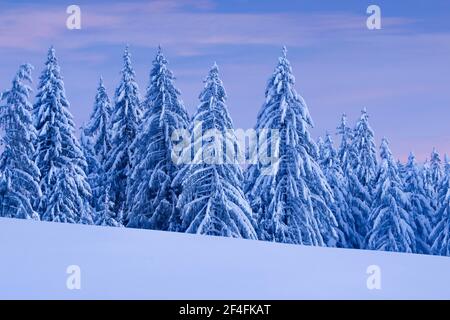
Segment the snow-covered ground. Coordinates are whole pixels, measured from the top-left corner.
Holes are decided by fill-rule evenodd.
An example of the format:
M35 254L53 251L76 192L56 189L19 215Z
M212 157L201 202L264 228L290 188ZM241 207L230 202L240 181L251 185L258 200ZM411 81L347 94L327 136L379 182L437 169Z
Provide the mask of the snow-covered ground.
M297 246L254 241L152 231L28 221L0 218L0 298L23 298L96 299L100 298L141 299L261 299L358 298L362 299L399 298L450 299L450 258L380 252ZM67 269L71 265L80 266L81 290L70 290L66 287ZM380 267L381 290L368 290L367 285L367 267L376 265Z

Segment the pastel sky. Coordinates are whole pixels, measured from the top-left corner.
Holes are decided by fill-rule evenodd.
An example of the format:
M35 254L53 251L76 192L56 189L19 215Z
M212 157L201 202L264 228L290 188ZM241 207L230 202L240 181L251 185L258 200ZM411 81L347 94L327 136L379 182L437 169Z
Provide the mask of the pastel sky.
M42 1L2 0L0 6L0 90L7 89L18 66L25 61L35 65L34 78L36 82L42 69L48 47L53 44L56 49L66 87L66 91L77 126L87 120L91 111L98 79L102 74L111 97L118 83L124 46L129 44L142 96L148 83L148 75L157 45L161 44L176 78L176 82L188 111L192 114L198 103L197 98L209 67L217 61L228 95L228 106L236 128L250 128L254 126L257 114L263 102L266 83L276 64L282 46L286 45L296 79L296 89L306 100L315 124L312 130L314 136L323 135L327 130L334 134L342 113L346 112L352 125L356 120L362 108L367 107L378 145L382 137L388 137L395 157L405 160L411 150L421 160L425 160L434 146L442 153L450 152L450 2L446 0L421 1L363 0L226 0L185 0L123 1L105 0L72 2L47 0ZM72 3L81 7L82 30L68 30L66 26L66 7ZM368 30L366 26L367 8L371 4L379 5L382 11L382 30Z

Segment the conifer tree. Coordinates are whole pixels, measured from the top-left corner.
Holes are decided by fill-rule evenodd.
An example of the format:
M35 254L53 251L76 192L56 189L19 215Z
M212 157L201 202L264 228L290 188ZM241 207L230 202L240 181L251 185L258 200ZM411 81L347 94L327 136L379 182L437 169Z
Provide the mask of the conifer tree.
M364 109L351 135L351 144L346 143L346 148L341 147L340 153L345 165L344 171L348 180L349 188L350 209L354 214L356 222L356 229L363 240L366 236L368 231L368 225L367 221L372 205L373 184L377 169L377 165L375 145L373 132L369 124L367 111ZM341 127L340 132L343 132L345 123Z
M93 210L92 213L95 214L95 208L98 202L98 185L102 180L105 176L101 169L100 164L95 155L93 147L92 137L88 136L85 126L80 127L80 145L84 155L87 164L85 172L87 177L87 180L91 189L90 205Z
M338 155L340 162L341 166L344 171L349 167L349 159L352 159L354 157L353 153L354 151L352 147L352 138L353 132L351 128L347 124L347 117L344 113L341 118L341 122L337 129L337 134L340 135L340 145L338 151Z
M383 139L381 144L380 151L381 163L376 178L376 184L374 200L371 213L369 217L369 222L370 230L367 236L367 249L376 250L413 253L411 252L416 252L416 236L414 233L414 223L408 211L410 205L408 197L403 188L402 182L399 176L397 168L388 144L387 140Z
M119 227L124 226L118 221L122 221L122 217L117 215L113 210L113 204L109 197L110 193L110 186L107 183L99 185L99 192L98 190L99 196L97 202L98 203L95 209L95 221L94 221L96 225L106 226Z
M199 97L200 104L193 119L191 145L185 149L182 159L188 159L193 155L191 163L181 169L174 180L173 185L182 185L182 191L178 200L178 207L181 211L181 230L190 233L253 239L257 238L251 209L242 190L243 176L238 162L239 154L237 139L233 131L233 125L226 106L226 93L219 75L218 66L213 65L205 82L205 86Z
M180 166L176 164L173 158L173 152L174 142L172 136L176 130L188 130L189 117L181 100L179 91L174 86L174 76L167 66L167 61L159 47L150 75L150 81L143 107L145 111L141 126L133 147L136 151L133 161L133 169L130 176L128 194L129 212L128 227L147 228L161 230L179 230L179 211L176 206L179 193L179 186L172 186L172 182Z
M35 159L37 165L41 173L40 183L42 192L42 196L37 207L42 220L77 223L92 223L91 212L89 201L91 194L85 171L87 167L86 159L74 134L74 124L72 116L69 110L69 103L66 98L63 80L55 53L55 49L51 47L48 52L47 60L40 78L36 100L33 111L37 133Z
M408 209L409 214L413 217L415 225L415 230L417 245L416 253L429 254L430 252L430 247L428 243L429 236L431 232L431 219L433 215L433 210L431 206L431 200L426 189L427 187L422 173L416 162L414 154L410 153L405 169L405 190L409 196L409 203L410 205Z
M125 209L127 188L127 181L132 169L132 160L134 152L131 146L136 137L140 119L140 104L139 99L138 86L135 80L135 73L131 63L131 57L127 46L123 56L124 62L124 66L121 73L121 81L115 92L115 103L112 114L110 126L112 135L111 146L106 163L106 170L108 173L108 182L111 187L111 195L110 199L114 204L114 210L118 215L122 214Z
M267 141L258 144L259 148L267 148L274 160L267 164L260 162L250 166L247 172L247 184L245 190L258 221L259 237L264 240L307 245L334 246L337 240L337 222L328 205L333 202L332 191L317 161L318 155L317 146L310 136L308 129L314 126L305 102L296 92L294 88L295 81L290 64L286 56L287 49L285 47L274 73L269 80L266 91L266 100L258 116L256 128L259 140L263 139L261 133L263 129L278 133L278 137L273 133L267 135Z
M355 218L349 207L348 202L349 198L348 193L348 182L341 167L338 155L334 147L331 135L327 133L324 143L321 160L321 166L327 180L330 185L333 192L334 201L330 206L338 224L338 239L337 246L343 248L360 248L362 244L362 240L355 227Z
M353 170L361 184L367 188L370 193L373 189L373 183L377 170L376 148L375 143L373 130L371 128L368 120L369 118L366 109L363 108L361 116L355 127L352 141L354 153L354 157L351 160L351 165Z
M353 144L353 136L354 132L347 124L347 117L344 113L341 118L341 123L337 128L337 132L340 136L341 140L338 152L338 155L344 176L347 181L348 190L347 195L347 202L355 222L355 241L353 242L354 248L364 248L364 239L367 233L367 221L370 211L370 202L368 201L370 195L366 187L360 181L354 171L353 163L357 156L355 148Z
M436 212L436 220L437 222L430 236L430 242L432 246L432 253L437 255L450 256L450 160L448 156L446 158L443 176L439 185L437 196L438 202L438 208Z
M3 93L1 99L5 102L0 108L0 125L4 132L4 136L2 140L3 152L0 157L0 170L1 174L0 181L0 217L8 217L39 220L39 216L34 207L35 203L39 200L41 193L39 184L40 172L34 161L34 153L35 151L33 143L36 138L36 133L31 117L32 107L29 98L32 90L28 84L32 82L31 75L32 66L28 63L20 66L18 71L13 80L11 89Z
M437 192L440 183L443 175L441 165L442 165L439 153L437 151L434 147L433 150L431 154L429 171L431 182L434 192Z
M405 165L398 159L396 163L396 165L398 169L399 176L403 182L405 181L406 177L406 165Z
M95 156L101 166L104 167L111 149L111 135L109 131L110 127L110 121L112 112L110 100L106 91L102 77L101 76L95 97L94 108L89 121L84 128L84 134L92 139L92 148Z
M323 138L321 137L319 137L317 141L318 157L319 162L323 159L325 151L325 142Z
M81 143L88 165L88 180L93 193L91 204L94 214L94 223L100 219L95 215L104 210L104 199L106 190L110 191L106 169L107 162L111 146L110 121L112 111L110 101L104 85L103 78L100 79L94 103L93 111L88 121L81 131ZM109 211L107 215L111 215L116 221L118 219L113 210L108 207ZM108 200L110 203L109 195Z

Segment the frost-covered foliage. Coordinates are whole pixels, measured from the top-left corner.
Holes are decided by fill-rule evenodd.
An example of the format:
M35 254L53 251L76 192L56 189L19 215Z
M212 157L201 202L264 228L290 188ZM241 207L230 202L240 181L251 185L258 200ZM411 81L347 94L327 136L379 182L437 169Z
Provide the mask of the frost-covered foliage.
M323 158L325 151L325 142L322 136L317 139L317 143L318 157L319 161Z
M341 166L345 171L349 166L349 161L355 157L353 153L354 153L352 146L353 132L351 128L347 124L347 117L344 113L341 118L341 122L337 129L337 133L340 137L340 145L338 151L338 155Z
M367 233L367 221L370 210L370 194L366 185L362 184L358 178L354 170L353 164L356 160L358 154L353 144L353 136L354 132L347 124L347 117L344 113L341 118L341 123L337 128L337 132L340 137L341 142L338 151L338 155L340 162L340 164L347 182L347 202L351 213L355 222L355 235L354 248L364 248L364 239Z
M95 186L99 179L99 175L101 172L100 164L95 155L93 148L92 138L86 134L86 130L84 126L80 128L81 133L80 134L80 143L87 165L86 170L85 170L92 193L91 202L90 200L91 206L95 206L96 199L98 194L95 194Z
M145 111L142 123L133 147L136 151L133 161L133 169L129 178L128 198L129 210L128 227L144 228L179 231L179 211L176 206L179 193L179 186L172 186L172 182L179 168L172 158L173 145L172 136L175 130L188 129L189 125L188 115L180 98L180 94L174 85L174 76L167 66L167 61L159 48L150 73L150 81L143 107Z
M182 185L182 191L178 200L178 207L181 211L181 231L210 235L256 239L257 235L254 228L254 223L251 209L242 190L243 177L241 169L238 163L238 145L236 136L230 130L234 128L226 106L226 93L219 75L218 66L214 65L211 69L205 82L205 86L199 97L200 104L193 118L191 145L184 150L183 159L188 159L192 157L192 162L182 168L173 181L173 186Z
M436 212L436 219L437 223L430 236L432 248L432 253L437 255L450 256L450 160L448 156L446 156L445 161L444 173L439 186L437 194L438 204L438 208Z
M431 199L431 205L435 213L437 211L439 203L438 202L438 190L440 182L442 178L443 174L441 166L442 165L440 157L438 153L434 147L433 149L430 160L426 160L423 166L423 172L427 188L426 189ZM437 215L433 215L432 220L432 224L433 226L437 223L436 216Z
M110 100L108 96L104 85L103 78L100 79L95 98L94 108L89 121L84 128L84 134L91 138L92 150L97 160L101 166L104 166L108 157L111 147L110 121L112 112Z
M115 226L119 225L121 220L111 206L110 196L105 194L107 190L110 193L110 187L106 170L106 166L111 146L110 121L112 111L110 101L105 88L102 77L100 79L95 98L93 110L89 120L81 131L81 143L88 165L88 180L92 190L92 197L91 205L93 209L94 223L98 224ZM105 206L106 202L110 206Z
M295 79L284 49L274 73L269 80L266 91L266 100L258 116L256 130L261 139L261 129L277 130L279 134L278 139L271 134L267 135L267 140L262 143L263 147L272 146L269 150L273 157L279 157L275 163L265 164L260 161L256 164L249 167L247 174L246 194L257 217L260 239L264 240L307 245L332 246L336 245L337 237L337 222L329 206L333 201L332 192L319 165L316 160L318 156L318 150L308 131L313 125L307 106L302 97L297 94L294 88Z
M394 160L391 153L387 140L383 139L381 144L380 151L381 163L376 178L376 183L375 194L371 213L369 217L369 222L370 230L367 236L367 248L373 250L377 250L412 253L416 251L416 241L414 231L414 221L407 209L410 207L408 195L405 192Z
M416 163L415 156L411 153L409 156L408 161L405 167L405 176L404 180L405 186L405 192L407 192L409 197L409 204L408 211L415 223L415 231L417 246L417 253L427 254L430 253L430 247L428 241L431 230L431 218L433 214L433 210L431 206L431 201L424 176L421 170Z
M437 151L434 147L433 150L431 154L429 170L430 180L431 180L431 184L434 188L434 191L437 192L440 183L443 175L441 165L442 165L439 153Z
M106 181L104 184L100 184L98 188L98 193L99 195L97 199L97 204L95 208L94 223L97 225L106 226L119 227L124 226L119 222L122 221L122 217L116 214L113 210L113 203L110 199L110 186Z
M135 73L131 63L131 58L127 46L123 56L124 62L124 66L121 73L121 81L115 92L115 103L111 118L111 147L106 164L106 169L108 173L108 181L111 188L111 200L114 204L114 211L120 214L126 209L126 201L127 181L128 177L131 173L132 164L132 160L134 152L131 146L136 137L138 128L140 121L140 104L139 99L138 86L135 80Z
M399 176L401 179L403 183L404 183L406 176L406 165L405 165L398 159L396 163L396 165L398 169Z
M12 83L12 88L2 94L2 99L5 103L0 106L0 125L4 132L4 135L1 142L3 146L3 152L0 157L0 217L9 217L39 220L39 216L34 207L41 194L39 183L40 173L34 161L34 155L35 149L33 144L36 138L36 133L31 117L32 106L29 101L31 89L28 83L31 83L31 75L32 65L25 64L20 66L18 71Z
M367 221L372 203L373 184L377 169L376 151L373 131L370 126L368 120L368 115L365 109L364 109L351 135L347 133L344 119L338 129L342 136L347 142L341 142L340 156L344 164L344 171L348 180L349 186L350 209L354 214L356 222L356 230L363 239L367 235L368 229Z
M338 224L338 239L337 246L344 248L360 248L362 245L362 241L361 237L356 230L355 223L355 218L350 209L348 203L349 199L348 192L348 183L340 164L338 155L334 147L332 138L330 134L327 134L323 145L320 164L327 180L333 192L334 202L330 204L330 206Z
M72 116L69 111L69 103L66 98L63 80L60 74L60 69L55 55L55 51L52 46L49 50L45 67L41 75L34 110L35 125L37 132L35 160L41 174L40 182L42 193L38 206L38 210L42 220L78 223L92 223L89 202L91 192L85 172L87 165L86 160L74 133L74 125Z
M436 188L433 184L433 182L431 176L431 170L430 163L428 159L426 159L422 166L422 174L425 184L425 189L427 192L428 196L431 200L431 205L434 212L436 211L437 201L436 192ZM433 214L432 223L436 222L434 220L434 216Z
M442 165L439 153L437 151L434 147L431 156L430 161L427 167L427 172L426 172L428 180L429 189L431 194L432 200L432 207L437 211L439 207L439 192L438 188L440 187L440 183L442 179L443 174L441 166ZM432 219L433 225L437 223L438 216L435 214Z
M58 222L88 224L93 224L90 208L88 210L88 204L76 191L80 182L77 176L73 174L74 170L71 163L67 163L65 166L56 171L56 175L55 184L52 188L52 192L48 196L46 211L42 215L43 220ZM86 188L88 187L87 183L83 181Z
M362 185L368 187L369 192L372 191L373 181L375 177L377 170L376 147L375 145L374 134L369 124L367 111L364 109L361 114L361 116L355 127L352 142L354 152L354 156L351 160L351 164L352 168Z
M307 106L294 89L295 80L285 49L266 87L266 100L257 117L256 132L244 131L235 132L226 104L226 95L216 64L211 68L200 96L200 104L191 123L175 84L175 79L160 48L153 62L145 99L141 102L128 48L124 52L120 83L116 90L113 107L101 77L90 119L81 129L79 142L75 136L74 125L53 46L49 51L39 83L34 107L30 102L31 64L21 65L13 80L11 89L0 94L0 128L2 132L0 151L0 217L4 217L153 229L265 240L297 244L410 252L425 254L450 255L450 165L447 156L443 168L439 154L435 148L426 163L417 163L412 152L406 164L394 160L386 139L381 143L381 163L377 161L374 137L365 109L353 129L348 124L344 113L336 130L341 140L337 151L329 134L315 143L309 132L313 125ZM244 179L241 164L241 159L249 160ZM243 141L246 150L239 150Z

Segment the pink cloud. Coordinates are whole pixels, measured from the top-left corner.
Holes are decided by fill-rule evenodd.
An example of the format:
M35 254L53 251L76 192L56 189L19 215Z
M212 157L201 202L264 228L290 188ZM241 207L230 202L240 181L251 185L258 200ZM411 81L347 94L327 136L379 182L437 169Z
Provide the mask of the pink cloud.
M289 46L307 46L332 39L337 32L351 35L356 39L364 35L366 17L342 13L330 14L236 14L209 12L205 15L203 11L211 9L214 5L209 1L203 0L199 1L189 0L178 1L174 0L158 0L144 3L133 2L120 4L116 3L105 5L85 5L81 7L82 21L82 30L69 31L78 34L73 38L65 26L67 15L63 7L58 9L34 7L24 8L20 11L14 10L4 10L0 15L0 47L36 49L44 39L69 48L81 48L96 44L121 44L125 42L136 45L153 47L158 43L171 46L177 46L181 51L191 55L196 53L201 46L236 44L253 44L276 45L285 44ZM385 18L383 22L385 26L398 26L408 24L410 20L395 18ZM197 11L186 12L184 8L197 9Z

